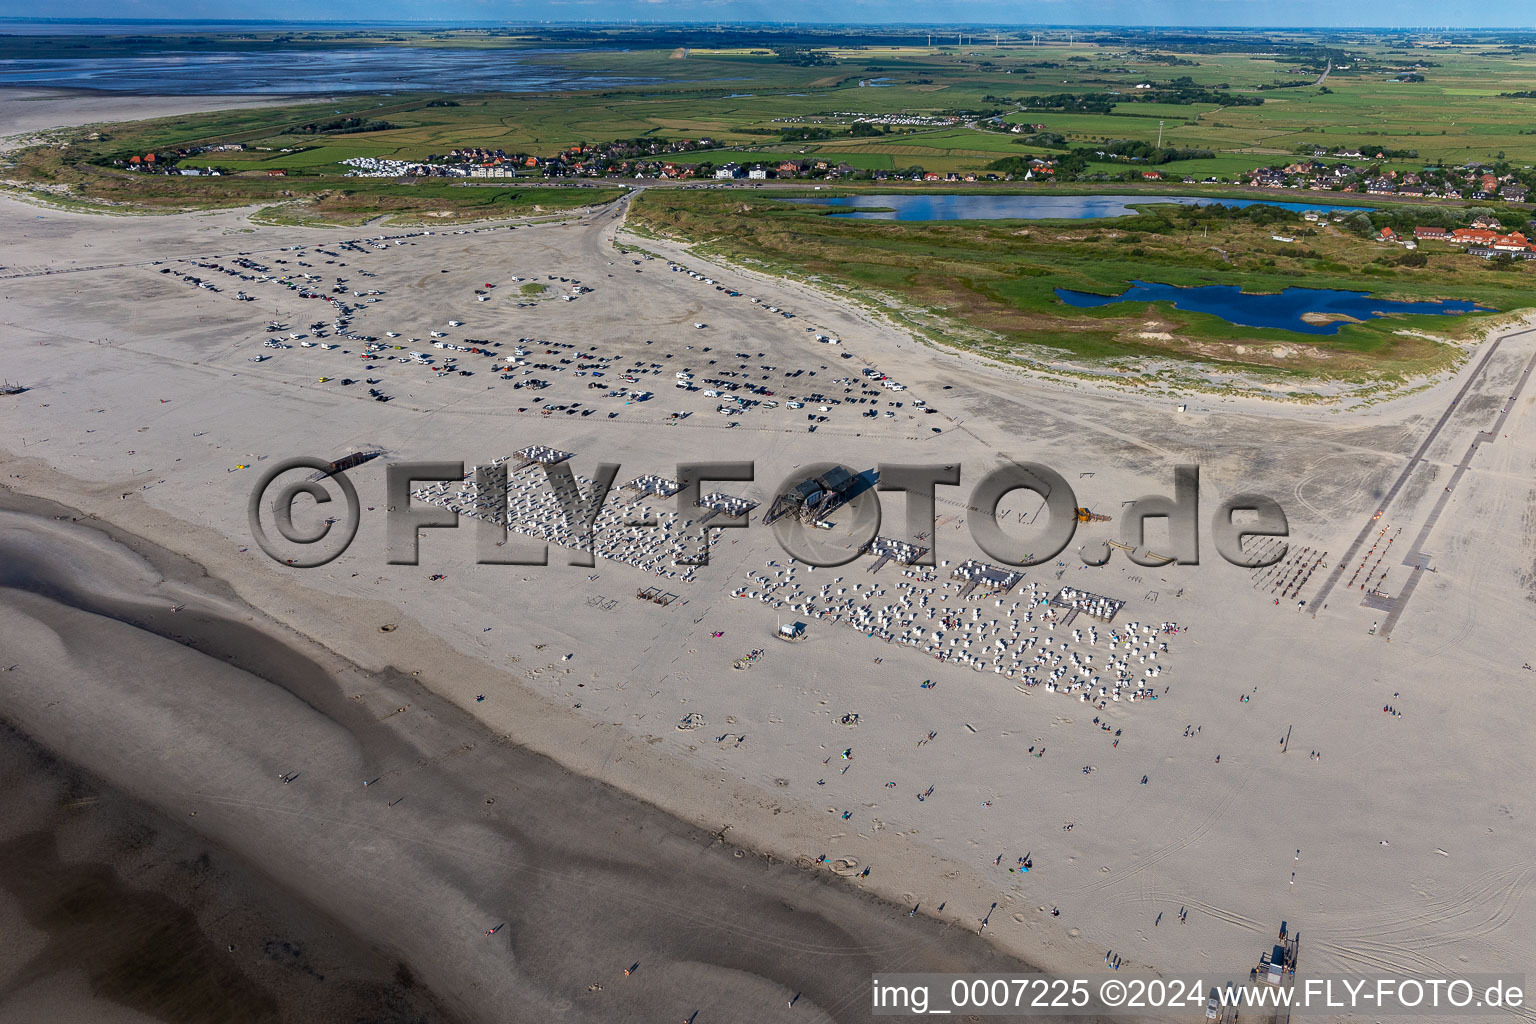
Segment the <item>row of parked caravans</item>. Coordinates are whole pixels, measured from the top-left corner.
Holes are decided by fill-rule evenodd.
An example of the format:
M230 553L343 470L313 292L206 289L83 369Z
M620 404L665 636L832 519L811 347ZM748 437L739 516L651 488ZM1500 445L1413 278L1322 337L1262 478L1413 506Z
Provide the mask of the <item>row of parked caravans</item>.
M726 400L716 408L720 414L730 416L739 414L745 410L746 404L744 400L735 396L725 395L717 388L703 389L703 396L711 398L722 398ZM676 373L675 387L680 390L691 391L700 390L694 383L694 374L684 371ZM755 404L764 409L777 409L779 402L768 399ZM802 403L788 402L788 408L800 408Z

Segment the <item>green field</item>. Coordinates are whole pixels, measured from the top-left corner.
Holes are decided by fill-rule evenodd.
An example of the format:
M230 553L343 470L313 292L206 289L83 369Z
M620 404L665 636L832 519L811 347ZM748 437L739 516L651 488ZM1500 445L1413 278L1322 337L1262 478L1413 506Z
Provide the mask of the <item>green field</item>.
M220 158L234 169L284 168L312 173L334 172L338 161L359 155L419 159L463 145L545 155L578 143L640 137L670 140L709 137L730 148L730 156L834 158L868 170L920 166L938 172L980 171L1000 156L1050 150L1020 146L1017 136L967 126L980 114L1000 115L1005 123L1037 123L1079 147L1119 139L1162 141L1168 146L1214 149L1214 159L1168 169L1180 174L1228 176L1290 157L1300 146L1379 144L1418 150L1420 163L1505 159L1516 166L1536 163L1536 99L1500 98L1499 93L1536 89L1536 62L1527 48L1492 41L1402 49L1380 41L1349 42L1362 67L1333 70L1323 88L1313 84L1314 73L1294 74L1300 57L1120 48L1103 45L830 49L827 64L807 68L782 62L767 49L693 50L682 60L667 49L524 55L523 60L656 80L655 84L575 94L456 96L457 107L427 106L436 96L345 99L337 102L169 119L112 130L110 144L85 146L97 154L222 141L269 147L269 151ZM853 114L960 116L961 126L896 128L882 138L837 138L785 145L776 137L787 126L810 123L844 129ZM1138 81L1167 82L1175 75L1228 96L1263 97L1261 107L1216 103L1129 102ZM389 121L394 129L359 134L303 137L282 134L283 128L338 111ZM1025 109L1031 98L1061 93L1126 96L1105 114ZM1424 82L1394 83L1392 71L1422 61ZM473 37L461 40L466 46L523 45L516 40ZM451 39L415 38L399 45L450 45ZM860 86L874 76L889 80L889 88ZM1257 88L1300 81L1297 88ZM1160 58L1190 62L1165 67Z
M764 145L755 132L775 129L775 118L809 117L823 111L853 110L874 115L903 111L943 113L953 109L984 109L984 92L959 80L940 92L830 86L803 97L768 94L742 99L649 96L588 98L575 117L563 105L554 118L540 116L539 104L527 104L514 116L495 98L429 117L393 117L401 129L326 141L297 166L316 167L355 155L420 158L461 144L544 154L575 143L627 137L696 138L706 135L727 144ZM1165 145L1214 149L1227 158L1220 168L1225 174L1265 165L1303 145L1357 145L1368 140L1418 149L1422 162L1506 158L1528 162L1536 158L1536 136L1521 133L1536 114L1536 101L1415 93L1385 116L1413 87L1359 85L1326 95L1266 97L1265 107L1218 109L1180 106L1161 125ZM880 139L832 139L795 146L796 155L835 158L861 154L892 157L866 166L921 164L931 170L982 170L992 159L1021 151L1014 136L963 128L902 131ZM1161 119L1141 110L1133 114L1010 113L1009 121L1037 121L1077 145L1119 139L1156 140Z
M162 212L273 204L267 218L292 222L359 223L383 216L404 223L432 220L437 222L540 215L609 202L622 194L618 188L560 186L534 180L526 183L466 182L435 179L412 183L383 179L346 178L335 175L269 177L263 170L254 176L187 177L139 174L61 160L56 150L44 149L22 154L10 176L24 183L11 188L46 187L49 201L58 201L61 186L71 205Z

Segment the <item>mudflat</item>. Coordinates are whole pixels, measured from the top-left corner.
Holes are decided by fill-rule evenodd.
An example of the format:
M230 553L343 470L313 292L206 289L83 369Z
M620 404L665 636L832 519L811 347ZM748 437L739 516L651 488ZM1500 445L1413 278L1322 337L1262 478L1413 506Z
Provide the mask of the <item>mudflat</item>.
M5 622L5 694L6 834L0 838L0 877L20 936L6 958L4 1014L63 998L92 1013L102 1000L155 1019L299 1019L480 1020L516 1019L635 1020L702 1009L739 1019L770 1020L794 998L805 1019L862 1019L869 977L897 961L908 969L1022 968L981 941L829 880L755 854L513 745L403 674L364 672L273 624L179 559L157 565L87 525L9 509L0 515L0 618Z

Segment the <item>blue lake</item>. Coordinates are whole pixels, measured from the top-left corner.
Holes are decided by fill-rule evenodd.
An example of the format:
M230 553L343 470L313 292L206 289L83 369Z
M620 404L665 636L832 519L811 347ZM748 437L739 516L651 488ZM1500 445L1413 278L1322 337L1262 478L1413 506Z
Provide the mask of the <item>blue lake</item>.
M1351 212L1366 208L1328 204L1162 195L1106 195L890 194L869 194L865 195L785 198L780 201L850 208L848 213L830 214L835 217L923 221L1006 219L1102 219L1134 214L1129 204L1168 203L1183 205L1220 205L1236 207L1266 205L1294 211Z
M1068 305L1087 309L1116 303L1169 301L1179 310L1210 313L1238 326L1278 328L1300 333L1320 335L1336 335L1341 323L1313 324L1301 318L1304 313L1337 314L1365 320L1397 313L1451 315L1489 309L1466 300L1394 301L1373 298L1371 293L1324 289L1288 288L1278 294L1249 294L1234 286L1179 287L1133 280L1131 288L1116 297L1056 288L1055 295Z

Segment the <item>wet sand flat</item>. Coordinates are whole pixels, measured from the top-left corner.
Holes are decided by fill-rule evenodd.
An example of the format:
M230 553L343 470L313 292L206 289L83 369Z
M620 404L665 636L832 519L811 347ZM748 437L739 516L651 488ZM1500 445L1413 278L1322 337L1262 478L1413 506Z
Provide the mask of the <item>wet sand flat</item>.
M11 511L0 516L0 616L7 639L0 711L42 747L66 747L82 769L115 779L132 802L176 821L177 842L263 878L266 899L298 899L337 923L339 946L364 949L369 964L413 963L422 991L386 977L369 997L382 1006L437 996L428 1019L498 1020L498 1006L518 1006L514 1019L649 1020L703 1008L737 1020L784 1020L789 999L803 992L792 1019L862 1020L869 977L898 963L905 969L1021 968L983 942L783 864L774 864L508 744L406 677L365 673L271 635L249 609L161 580L159 571L90 529ZM54 943L106 928L128 948L91 982L94 992L160 1019L276 1020L281 999L258 969L264 957L301 973L308 954L278 933L260 938L222 918L199 925L176 901L116 876L131 857L118 849L107 863L71 863L45 828L0 840L0 882L20 903L22 916ZM59 949L27 959L43 977L71 959ZM10 756L37 761L42 752L8 732ZM57 915L67 893L77 907L63 923ZM223 996L243 1007L220 1018ZM238 933L240 950L225 954L226 937Z

